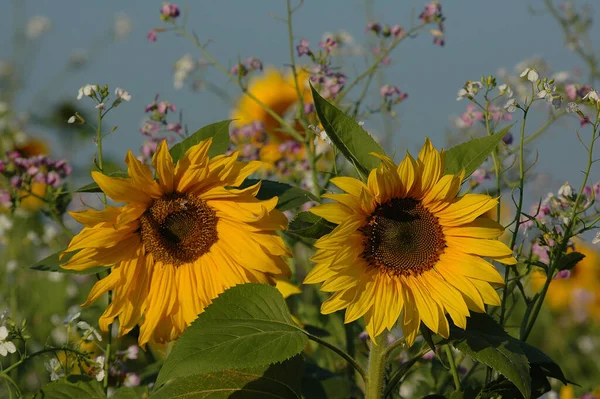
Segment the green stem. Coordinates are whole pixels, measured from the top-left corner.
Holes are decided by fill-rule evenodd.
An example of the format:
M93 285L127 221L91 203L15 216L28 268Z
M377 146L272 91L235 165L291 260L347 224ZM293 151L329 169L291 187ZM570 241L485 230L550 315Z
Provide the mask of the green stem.
M454 382L455 387L457 391L461 391L461 382L459 376L458 371L453 354L449 345L444 345L444 350L447 356L450 366L450 368Z
M381 399L383 394L384 386L384 377L386 361L386 347L387 339L386 334L381 334L372 341L372 344L370 350L365 395L365 399Z
M346 351L348 355L354 359L356 351L355 344L354 324L352 323L344 324L345 337L346 341ZM351 382L355 382L355 371L353 366L349 362L346 372Z
M81 352L74 349L63 347L65 348L47 348L23 357L13 364L5 369L0 371L0 376L7 375L9 372L18 367L25 362L43 354L48 353L53 353L61 351L74 353L80 356L86 356L86 354Z
M342 350L334 345L318 337L311 334L305 332L308 338L313 341L328 348L346 360L362 377L363 381L367 382L367 375L363 368L357 363L355 359L350 356Z

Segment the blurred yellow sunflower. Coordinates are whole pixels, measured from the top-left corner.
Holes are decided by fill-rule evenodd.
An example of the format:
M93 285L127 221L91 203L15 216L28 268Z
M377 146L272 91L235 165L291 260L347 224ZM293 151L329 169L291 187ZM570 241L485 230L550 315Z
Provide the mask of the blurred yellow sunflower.
M212 141L208 139L190 148L175 166L165 141L160 144L151 162L159 179L154 181L151 169L137 160L129 150L126 157L129 178L114 178L92 171L92 177L105 194L115 201L128 203L120 207L106 207L103 211L91 210L71 213L72 217L86 227L72 240L64 254L77 252L62 266L67 269L81 270L96 266L112 266L111 273L95 284L83 306L89 305L109 290L113 290L113 300L99 320L100 327L104 330L118 317L120 335L140 324L139 344L143 345L150 341L162 343L176 339L215 297L231 286L248 282L275 283L275 276L289 275L289 269L282 257L289 253L276 231L287 226L287 218L276 209L277 198L261 201L255 198L261 182L244 189L234 189L260 167L260 162L237 162L238 152L209 159L207 153Z
M568 278L556 278L550 284L545 298L545 302L553 311L562 312L575 308L584 311L594 319L600 321L600 253L579 239L574 239L575 251L585 254L585 258L576 264L574 268L570 271ZM537 270L532 273L530 282L534 290L540 290L545 283L546 275L542 270Z
M327 314L346 308L345 322L349 323L364 315L368 333L372 338L393 327L402 312L402 328L408 345L413 343L422 321L428 328L444 337L449 337L449 324L445 315L449 314L455 325L465 329L470 311L485 312L484 304L499 305L501 301L491 284L501 286L503 279L494 267L481 257L485 257L510 265L516 263L511 250L496 238L502 234L503 226L482 215L497 205L497 200L482 194L467 194L457 198L464 175L443 174L445 153L435 149L427 138L416 160L408 154L399 166L382 154L373 154L382 160L380 166L370 172L367 184L350 177L335 177L330 181L347 194L328 194L323 197L337 201L312 208L311 212L338 225L332 232L318 240L315 245L317 249L312 259L316 264L303 283L323 283L320 290L335 293L322 305L321 312Z
M275 68L266 68L263 75L250 81L248 88L248 92L255 96L259 101L272 110L278 115L283 117L291 111L299 104L299 98L296 80L304 103L313 103L308 83L309 73L302 69L297 69L297 77L291 71L285 75ZM240 127L257 122L261 122L266 132L271 136L281 141L288 140L292 137L279 130L281 126L265 109L264 107L251 98L244 94L240 98L236 107L231 113L231 117L234 121L234 127Z

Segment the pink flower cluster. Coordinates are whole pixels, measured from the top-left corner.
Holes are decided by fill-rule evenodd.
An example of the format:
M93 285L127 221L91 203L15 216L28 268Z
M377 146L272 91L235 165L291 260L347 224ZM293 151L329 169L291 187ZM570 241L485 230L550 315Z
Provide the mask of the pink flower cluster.
M383 98L384 101L388 107L388 108L395 104L397 104L403 101L408 97L408 93L403 93L397 86L385 84L380 88L380 94Z
M243 77L247 75L251 72L256 70L261 71L263 70L263 65L261 60L257 57L248 57L242 62L238 63L231 68L231 73L235 76Z
M335 98L338 93L343 89L347 76L339 71L334 71L326 64L319 64L312 68L310 80L314 83L320 84L320 94L327 98Z
M433 43L435 45L444 46L445 43L444 26L445 17L442 13L442 9L440 4L437 0L427 4L424 9L419 16L419 18L422 24L425 24L433 22L437 22L438 28L431 31L434 38Z
M161 18L165 19L176 18L180 15L180 11L178 6L172 3L164 2L162 6L160 11L161 15Z
M484 113L480 110L478 106L474 104L469 104L466 106L466 110L462 115L461 113L460 120L463 122L459 125L466 127L471 127L474 122L480 121L484 121ZM497 123L501 120L508 121L512 120L512 115L501 108L494 105L489 105L488 111L490 119L491 120Z
M372 32L379 37L383 37L385 38L392 37L398 39L404 37L405 33L404 29L399 25L395 25L391 26L387 25L382 26L378 21L373 23L368 23L365 32Z
M152 103L148 104L143 111L150 114L149 119L144 122L142 127L139 132L147 138L141 148L141 154L138 158L143 162L149 161L155 152L159 143L163 140L167 140L168 144L174 142L175 138L168 133L174 133L183 138L184 132L181 122L169 122L167 119L169 112L176 112L176 106L166 101L158 101L158 94Z

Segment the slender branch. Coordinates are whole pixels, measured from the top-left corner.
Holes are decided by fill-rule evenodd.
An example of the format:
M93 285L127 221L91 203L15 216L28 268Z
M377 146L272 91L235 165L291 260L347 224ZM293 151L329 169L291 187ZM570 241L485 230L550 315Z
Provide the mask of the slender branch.
M364 369L357 363L355 359L350 356L342 350L334 345L320 338L309 333L305 332L308 338L313 341L326 347L334 352L347 361L362 377L363 381L367 381L367 375Z
M450 368L454 382L455 387L457 391L461 391L461 382L459 376L458 371L453 354L449 345L444 345L444 350L448 358L449 364L450 364Z

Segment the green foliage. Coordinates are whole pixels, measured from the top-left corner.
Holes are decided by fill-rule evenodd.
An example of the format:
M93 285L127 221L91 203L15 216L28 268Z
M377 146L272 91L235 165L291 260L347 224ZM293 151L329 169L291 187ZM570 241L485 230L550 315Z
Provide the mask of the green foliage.
M547 384L547 377L557 378L565 383L568 381L557 364L553 360L538 349L509 335L488 314L472 313L468 321L466 331L452 325L449 342L457 349L476 360L492 368L504 376L509 381L498 386L504 389L509 382L517 389L524 398L536 397L538 389ZM488 386L486 391L490 391Z
M285 399L300 399L300 385L303 374L303 361L302 356L296 356L286 361L269 366L263 366L251 369L244 369L240 370L230 369L204 374L176 378L154 393L150 398L155 399L168 399L176 397L186 397L220 399L234 398L239 399L260 399L264 398Z
M313 239L317 239L331 232L335 226L335 224L331 223L320 217L308 211L299 213L291 222L286 233L292 237Z
M95 267L84 270L79 271L64 269L60 266L68 261L76 252L68 253L63 259L59 259L60 255L63 251L58 251L41 260L32 266L30 266L30 269L41 271L53 272L57 272L71 274L95 274L106 270L106 267Z
M213 302L187 329L178 340L158 376L156 386L162 385L169 379L197 374L203 374L230 369L238 369L264 366L285 360L301 352L308 339L303 330L294 323L284 300L280 293L273 287L263 284L242 284L227 290L217 298Z
M379 166L380 160L369 153L373 152L385 154L383 148L351 117L320 96L318 92L311 86L312 94L316 112L328 136L334 144L346 158L363 176L367 176L371 170Z
M293 209L298 207L309 201L319 201L312 193L285 183L268 180L262 180L261 187L256 197L261 200L266 200L276 196L278 197L278 201L277 208L282 211ZM245 188L258 183L259 179L247 179L239 188Z
M459 174L464 168L465 172L465 178L471 175L487 158L496 148L502 139L509 131L512 126L511 125L492 135L480 138L473 139L448 149L445 156L445 174Z
M229 136L229 127L231 120L224 120L226 121L217 122L203 127L182 141L176 144L169 150L174 162L177 162L185 153L189 148L212 136L212 143L207 155L211 157L223 154L228 149L230 141Z
M83 381L72 383L65 380L59 380L43 386L41 390L31 397L34 399L79 399L83 398L90 399L105 399L106 396L100 383L96 381L82 382Z
M570 270L578 264L582 260L587 256L583 254L578 252L571 252L566 254L560 258L556 264L556 268L559 270Z

